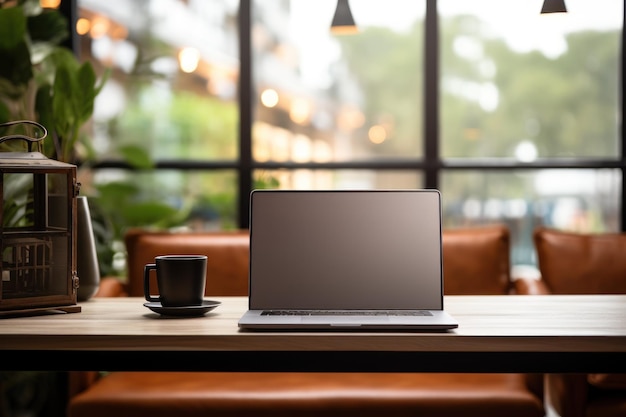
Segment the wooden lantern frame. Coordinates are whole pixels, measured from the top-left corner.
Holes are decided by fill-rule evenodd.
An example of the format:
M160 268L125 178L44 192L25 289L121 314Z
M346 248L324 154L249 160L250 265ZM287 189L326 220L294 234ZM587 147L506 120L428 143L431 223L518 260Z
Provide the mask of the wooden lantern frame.
M0 266L0 318L18 315L40 314L52 311L63 312L78 312L82 310L77 304L78 277L76 270L76 224L77 197L80 186L76 180L77 166L47 158L40 152L32 152L32 143L42 141L47 133L44 127L34 122L20 121L7 124L28 123L37 125L45 133L40 139L21 135L13 135L0 138L0 143L14 138L28 141L28 152L0 152L0 193L2 200L0 207L0 252L2 259Z

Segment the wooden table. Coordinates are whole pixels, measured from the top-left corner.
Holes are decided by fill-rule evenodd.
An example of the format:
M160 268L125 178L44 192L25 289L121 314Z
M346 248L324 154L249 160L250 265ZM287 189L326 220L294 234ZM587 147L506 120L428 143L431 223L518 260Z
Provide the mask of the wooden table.
M142 298L95 299L82 303L80 313L0 319L0 370L124 370L267 371L351 371L444 372L626 372L626 295L552 295L548 296L445 296L445 307L459 322L458 329L442 332L293 332L246 332L238 330L237 321L247 307L247 297L214 297L223 303L205 316L192 318L175 318L160 316L144 307Z

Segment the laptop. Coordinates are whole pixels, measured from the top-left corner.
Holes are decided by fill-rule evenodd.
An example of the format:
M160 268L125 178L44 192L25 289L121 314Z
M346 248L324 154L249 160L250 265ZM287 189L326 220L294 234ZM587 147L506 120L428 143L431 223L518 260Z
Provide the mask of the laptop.
M439 190L253 190L250 195L250 241L249 308L238 322L239 328L262 330L305 330L309 329L344 330L444 330L458 327L457 321L444 310L443 297L441 201Z

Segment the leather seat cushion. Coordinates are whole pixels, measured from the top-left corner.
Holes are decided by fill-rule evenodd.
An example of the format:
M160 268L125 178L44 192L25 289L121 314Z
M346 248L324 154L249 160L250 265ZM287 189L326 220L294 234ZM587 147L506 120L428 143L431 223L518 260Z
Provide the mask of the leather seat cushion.
M196 373L174 372L165 373L135 372L114 372L102 378L88 390L74 398L69 407L69 416L109 417L113 416L154 417L170 417L183 414L187 417L204 417L253 415L257 417L268 416L363 416L384 414L388 416L440 416L443 411L447 417L461 416L465 417L491 415L521 416L528 417L545 415L540 400L526 389L524 376L517 374L425 374L301 373Z

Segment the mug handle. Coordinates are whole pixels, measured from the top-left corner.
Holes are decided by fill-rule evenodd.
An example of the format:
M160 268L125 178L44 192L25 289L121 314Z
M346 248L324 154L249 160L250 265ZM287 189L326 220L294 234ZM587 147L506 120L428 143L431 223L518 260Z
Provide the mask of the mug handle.
M144 295L146 300L150 302L160 302L160 298L159 297L155 297L150 295L150 270L155 270L156 268L156 264L146 264L144 268Z

